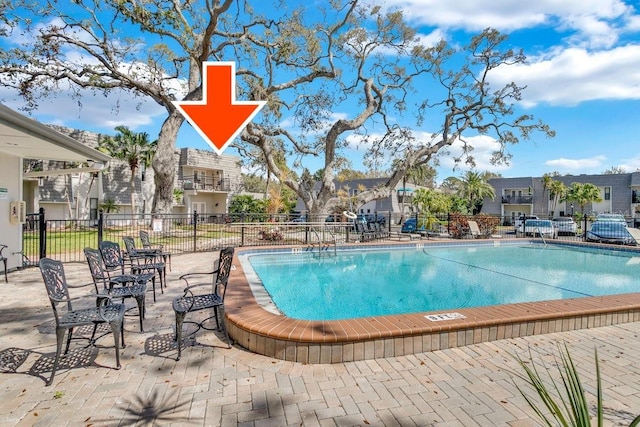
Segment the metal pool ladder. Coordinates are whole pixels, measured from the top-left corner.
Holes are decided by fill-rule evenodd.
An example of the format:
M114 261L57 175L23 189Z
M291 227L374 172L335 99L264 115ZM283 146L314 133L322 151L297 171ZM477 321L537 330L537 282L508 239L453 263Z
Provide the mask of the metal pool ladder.
M327 227L322 227L322 236L319 232L315 227L311 227L311 231L316 238L316 241L312 241L306 249L307 251L311 251L315 254L313 255L322 256L323 254L337 256L337 240L335 235L331 229ZM325 238L326 234L329 234L329 239L328 242ZM329 250L333 248L332 252Z
M536 226L535 231L536 229L541 238L545 247L547 246L547 243L542 232L541 231L539 227L537 227Z

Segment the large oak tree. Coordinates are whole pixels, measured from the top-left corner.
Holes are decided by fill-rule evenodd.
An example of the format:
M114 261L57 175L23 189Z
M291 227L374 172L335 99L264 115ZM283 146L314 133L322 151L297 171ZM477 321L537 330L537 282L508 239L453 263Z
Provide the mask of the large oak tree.
M202 62L213 60L228 60L237 62L238 98L268 101L267 106L243 132L235 145L247 162L263 161L272 176L289 187L302 199L311 215L329 212L340 202L334 183L337 168L343 163L348 144L359 144L365 160L372 164L401 158L387 184L358 193L358 204L389 195L411 167L434 164L455 141L461 141L463 150L456 160L473 164L472 145L465 137L487 134L499 142L492 161L497 163L509 160L508 146L530 138L536 130L551 137L553 133L545 124L526 114L517 116L514 106L521 98L522 87L514 83L498 88L489 85L492 69L526 61L523 53L502 47L506 37L490 28L471 38L466 46L455 48L442 41L433 46L423 45L400 11L389 11L354 0L333 0L320 7L314 4L293 9L285 1L211 0L181 2L170 0L122 0L26 1L3 2L4 36L27 35L13 48L0 52L0 84L17 89L32 106L60 85L102 91L127 90L134 101L139 96L150 98L166 109L153 162L157 191L152 210L159 213L170 211L173 194L174 162L173 153L179 129L185 121L171 101L202 99ZM309 157L321 160L322 178L316 184L313 172L305 170ZM428 138L413 129L427 127Z

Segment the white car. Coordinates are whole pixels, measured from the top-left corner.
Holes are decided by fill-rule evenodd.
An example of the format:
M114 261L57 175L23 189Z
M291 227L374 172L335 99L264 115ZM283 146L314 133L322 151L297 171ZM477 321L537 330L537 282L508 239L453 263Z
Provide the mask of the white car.
M552 219L553 223L557 229L558 235L562 235L563 234L575 236L577 233L577 225L574 220L570 217L557 217Z
M545 238L549 238L556 239L558 235L558 229L554 225L554 224L551 220L531 219L527 219L524 224L517 229L517 235L522 237L531 236L541 236Z

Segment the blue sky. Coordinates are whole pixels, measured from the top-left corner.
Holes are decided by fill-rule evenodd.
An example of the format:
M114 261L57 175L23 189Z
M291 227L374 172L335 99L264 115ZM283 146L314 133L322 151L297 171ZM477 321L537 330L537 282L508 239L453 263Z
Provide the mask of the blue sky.
M385 0L386 7L401 8L411 24L416 27L427 44L442 37L454 44L487 27L492 27L510 35L509 41L515 47L522 48L528 59L527 65L506 68L494 77L494 83L516 82L527 86L519 111L531 114L549 124L558 134L551 140L535 134L534 140L511 147L512 160L508 166L491 166L488 161L493 143L487 138L477 138L474 154L478 170L491 170L507 177L540 175L556 171L562 174L597 174L616 165L630 172L640 168L640 3L627 0L540 0L532 3L512 0L477 0L465 2L454 2L450 0ZM115 126L124 124L137 131L146 131L155 139L166 112L151 102L139 105L120 92L107 96L88 94L78 103L62 94L41 104L31 115L39 121L104 133L112 133ZM208 145L185 123L177 145L208 149ZM453 164L444 158L438 168L438 181L450 176L459 176L465 169L453 170ZM0 100L10 107L19 109L24 103L5 88L0 88ZM359 166L361 152L352 151L355 168ZM415 130L429 134L429 128ZM347 110L334 113L348 115Z

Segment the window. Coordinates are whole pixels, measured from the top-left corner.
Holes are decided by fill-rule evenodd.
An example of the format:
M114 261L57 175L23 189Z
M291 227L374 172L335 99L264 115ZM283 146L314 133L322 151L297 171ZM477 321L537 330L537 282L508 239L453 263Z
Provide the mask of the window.
M94 220L98 219L98 199L96 198L90 198L90 202L89 217L90 220Z
M197 212L198 214L202 214L206 213L206 203L204 202L193 202L192 205L192 210L193 212Z
M611 187L604 187L604 200L611 200Z

